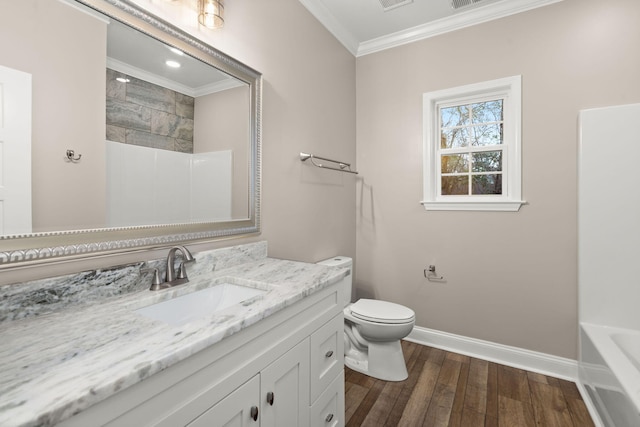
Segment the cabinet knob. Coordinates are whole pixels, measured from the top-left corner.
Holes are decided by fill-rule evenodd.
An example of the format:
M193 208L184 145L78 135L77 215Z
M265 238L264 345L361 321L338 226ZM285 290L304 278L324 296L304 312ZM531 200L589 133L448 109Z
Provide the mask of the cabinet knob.
M258 420L258 407L254 406L252 406L250 411L250 415L254 422Z
M325 355L326 358L329 358L333 356L333 351L331 350L329 350Z
M268 392L267 395L267 401L269 404L269 405L273 406L274 402L274 393L272 392Z
M330 413L326 416L325 421L327 423L331 422L333 419L334 415Z

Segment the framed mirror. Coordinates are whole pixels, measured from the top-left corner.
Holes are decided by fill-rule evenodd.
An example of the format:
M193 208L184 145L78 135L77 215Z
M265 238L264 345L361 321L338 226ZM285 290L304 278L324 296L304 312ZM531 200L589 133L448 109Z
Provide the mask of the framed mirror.
M260 232L261 74L125 0L23 0L11 3L11 13L0 13L0 177L0 268L149 248Z

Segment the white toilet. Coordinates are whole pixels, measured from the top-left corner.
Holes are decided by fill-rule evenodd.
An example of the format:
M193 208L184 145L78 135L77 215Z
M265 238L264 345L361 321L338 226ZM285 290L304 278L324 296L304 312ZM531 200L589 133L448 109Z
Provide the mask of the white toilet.
M352 258L338 256L319 262L318 264L349 269L349 275L344 279L345 289L344 313L345 319L345 365L354 370L378 379L389 381L404 381L408 376L400 341L410 333L415 323L415 313L410 309L404 306L389 302L370 299L361 299L351 304L352 282Z

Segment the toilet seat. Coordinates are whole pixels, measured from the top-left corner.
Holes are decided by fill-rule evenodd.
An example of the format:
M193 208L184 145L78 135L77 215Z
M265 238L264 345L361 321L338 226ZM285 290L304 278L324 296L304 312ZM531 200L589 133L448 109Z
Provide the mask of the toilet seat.
M361 299L350 305L350 313L356 318L367 321L388 324L402 324L414 321L415 317L414 311L402 305L384 301L368 299Z

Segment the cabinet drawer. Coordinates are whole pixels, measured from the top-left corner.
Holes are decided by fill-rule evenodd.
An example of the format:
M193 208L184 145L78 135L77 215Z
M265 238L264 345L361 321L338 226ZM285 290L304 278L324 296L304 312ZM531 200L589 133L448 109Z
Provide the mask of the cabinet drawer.
M344 321L343 314L340 313L312 334L310 338L310 404L313 404L323 391L334 379L339 372L343 370L344 364Z
M344 427L345 423L344 416L345 416L344 377L344 370L342 370L337 377L335 377L328 387L320 396L316 402L312 407L310 413L311 418L310 423L310 427Z

